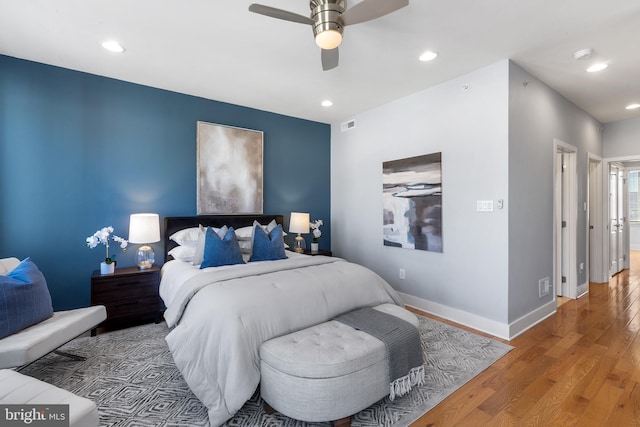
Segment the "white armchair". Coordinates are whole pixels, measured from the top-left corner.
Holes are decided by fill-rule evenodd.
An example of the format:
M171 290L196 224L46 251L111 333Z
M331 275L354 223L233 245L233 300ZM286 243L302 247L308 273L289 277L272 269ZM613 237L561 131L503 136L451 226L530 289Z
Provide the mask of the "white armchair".
M94 306L71 310L54 312L53 316L48 319L24 329L18 332L0 339L0 369L22 367L57 349L61 346L82 334L94 328L106 319L106 308L102 306ZM7 275L21 262L16 258L0 259L0 275ZM73 357L75 356L60 352L66 356Z

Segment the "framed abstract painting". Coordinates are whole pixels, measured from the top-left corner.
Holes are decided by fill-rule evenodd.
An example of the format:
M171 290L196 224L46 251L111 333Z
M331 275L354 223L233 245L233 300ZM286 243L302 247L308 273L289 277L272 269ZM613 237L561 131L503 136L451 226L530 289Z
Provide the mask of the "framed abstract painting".
M441 153L431 154L383 162L383 240L385 246L397 247L436 252L442 252L442 182Z
M197 121L197 214L242 214L263 213L263 132Z

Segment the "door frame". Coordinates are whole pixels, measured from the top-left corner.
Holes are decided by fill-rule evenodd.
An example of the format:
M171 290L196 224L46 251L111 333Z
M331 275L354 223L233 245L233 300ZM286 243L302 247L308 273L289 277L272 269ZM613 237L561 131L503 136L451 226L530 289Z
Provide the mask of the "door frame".
M605 158L603 160L606 165L607 171L609 171L609 164L614 163L620 164L623 166L625 173L625 179L628 183L628 171L625 162L636 162L640 161L640 155L634 155L632 156L628 156ZM630 245L630 228L628 225L628 217L626 226L624 230L624 254L625 256L624 267L628 269L630 261L629 259ZM606 245L603 241L603 247L607 264L607 276L609 280L612 276L609 273L609 264L610 260L609 249L609 239L606 239ZM629 196L628 185L623 193L625 210L626 208L628 211L628 198ZM606 228L608 234L609 226L608 220L609 218L609 205L608 200L605 207L606 211L606 215L605 220L607 221ZM608 172L607 174L607 192L608 190Z
M608 187L607 175L604 174L604 168L605 164L603 158L592 153L587 153L588 174L587 187L587 202L586 241L587 245L586 254L586 263L587 283L592 282L603 283L608 281L608 269L604 267L608 265L604 248L607 236L606 229L606 222L608 206L604 199L604 195L609 193L604 189ZM595 169L591 169L595 163Z
M608 162L608 176L609 180L608 189L608 218L609 250L608 265L610 278L625 269L625 264L628 258L627 240L626 236L627 228L625 224L626 212L625 206L626 193L626 171L624 165L619 162ZM618 229L614 232L611 230L613 197L612 194L615 194L615 219ZM612 259L612 238L615 233L615 243L616 248L615 255L615 259ZM619 231L619 220L622 216L622 232ZM613 192L612 190L612 182L616 184Z
M577 270L577 148L560 140L554 138L553 149L554 166L553 170L554 206L554 222L553 230L554 248L553 254L554 260L554 285L556 289L556 295L560 295L574 299L578 298ZM563 257L562 227L563 217L563 205L565 209L564 220L566 224L566 240L565 244L566 252ZM560 177L558 172L563 155L566 156L564 173ZM563 287L562 278L563 265L565 272L565 283ZM588 285L585 289L580 289L580 296L588 291ZM565 192L562 191L562 179L566 181Z

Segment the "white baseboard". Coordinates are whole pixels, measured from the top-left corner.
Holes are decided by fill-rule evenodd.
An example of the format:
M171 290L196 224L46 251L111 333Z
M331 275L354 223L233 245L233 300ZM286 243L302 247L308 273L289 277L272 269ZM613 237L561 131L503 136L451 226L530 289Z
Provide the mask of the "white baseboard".
M587 294L589 290L589 284L588 282L584 282L584 283L578 286L577 291L577 297L575 298L579 298Z
M553 298L553 300L536 309L524 316L511 323L509 326L510 332L510 340L516 337L557 312L557 300Z
M503 323L447 306L427 300L400 292L399 293L407 305L425 312L491 335L509 341L543 320L555 313L557 308L557 303L555 299L524 316L509 324Z

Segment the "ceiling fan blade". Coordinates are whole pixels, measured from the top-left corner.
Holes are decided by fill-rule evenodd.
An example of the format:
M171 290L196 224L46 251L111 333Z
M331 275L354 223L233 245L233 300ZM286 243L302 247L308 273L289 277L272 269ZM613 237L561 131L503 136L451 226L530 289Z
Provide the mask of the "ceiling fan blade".
M408 5L410 0L364 0L344 12L341 16L344 25L351 25L367 21L378 18L395 11Z
M251 4L249 7L249 11L271 17L292 22L313 25L314 21L308 17L284 10L263 5L257 4Z
M321 50L321 58L323 71L327 71L337 67L339 60L339 48L335 48L330 50L324 50L326 49Z

